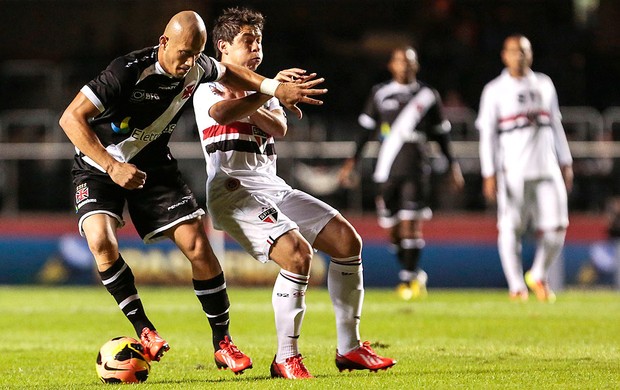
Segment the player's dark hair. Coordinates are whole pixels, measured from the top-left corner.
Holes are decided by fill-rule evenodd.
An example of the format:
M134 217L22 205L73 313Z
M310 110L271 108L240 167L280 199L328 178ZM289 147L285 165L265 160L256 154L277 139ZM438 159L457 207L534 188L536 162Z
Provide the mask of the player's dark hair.
M212 39L215 51L216 60L221 60L222 55L218 48L218 41L220 40L231 43L241 30L243 26L250 26L258 28L262 32L265 20L264 16L260 12L247 8L233 7L224 10L222 14L217 19L213 28Z

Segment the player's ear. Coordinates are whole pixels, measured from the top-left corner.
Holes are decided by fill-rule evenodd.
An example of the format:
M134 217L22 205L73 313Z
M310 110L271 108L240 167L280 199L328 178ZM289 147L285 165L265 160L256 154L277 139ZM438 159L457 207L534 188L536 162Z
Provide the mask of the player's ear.
M159 42L160 46L165 46L169 40L169 38L164 35L161 35L159 39Z
M228 54L228 42L225 41L220 39L219 41L218 39L217 46L218 50L223 54L229 55Z

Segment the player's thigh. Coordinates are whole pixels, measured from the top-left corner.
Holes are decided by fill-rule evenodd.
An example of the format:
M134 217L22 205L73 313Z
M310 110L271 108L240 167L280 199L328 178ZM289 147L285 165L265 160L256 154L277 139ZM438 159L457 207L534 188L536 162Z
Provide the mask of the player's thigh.
M335 216L339 214L336 209L324 202L302 191L296 190L288 191L278 204L281 211L291 220L297 225L302 236L313 246L318 235L324 228Z
M116 236L116 229L124 225L122 214L125 202L124 190L106 177L99 177L95 175L84 174L74 177L75 193L75 204L78 217L78 227L80 234L87 238L90 247L93 252L101 252L110 251L117 247Z
M361 253L362 246L362 242L361 238L355 229L340 213L332 218L318 235L314 242L313 247L328 254L334 258L345 258L357 256Z
M282 268L291 272L302 275L307 275L309 272L313 253L312 248L306 239L300 233L296 228L283 234L276 239L270 250L270 258Z
M547 230L560 228L564 228L568 226L568 216L567 193L562 180L545 180L539 182L536 188L536 201L537 207L536 220L536 227L540 230Z
M261 262L269 261L269 254L272 246L278 238L290 230L297 229L297 224L288 217L278 206L277 199L266 194L238 194L234 196L210 201L209 207L214 224L225 231L243 247L245 251Z
M497 225L499 229L521 231L524 227L525 216L523 192L523 187L513 186L512 187L508 186L502 181L498 181L497 196Z
M147 182L143 189L130 191L127 198L128 210L136 229L143 240L147 243L157 240L164 236L166 231L175 227L180 224L197 218L205 214L204 210L200 207L193 193L181 178L173 172L167 173L171 177L159 178Z

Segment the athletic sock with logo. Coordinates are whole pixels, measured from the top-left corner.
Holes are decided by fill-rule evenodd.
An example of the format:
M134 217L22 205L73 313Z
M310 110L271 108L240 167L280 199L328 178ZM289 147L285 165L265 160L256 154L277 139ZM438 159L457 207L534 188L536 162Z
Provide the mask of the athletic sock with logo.
M223 272L212 279L204 280L197 280L193 279L193 284L196 296L200 302L207 317L212 330L212 340L215 351L220 349L219 344L227 335L230 339L229 328L230 317L229 314L230 303L226 288L226 284Z
M120 254L118 260L108 269L99 273L101 280L103 284L116 301L119 307L132 324L138 336L140 336L141 332L144 327L155 330L154 326L147 317L143 306L135 285L135 279L130 267L126 263Z
M275 317L276 329L278 341L278 350L275 359L277 363L282 363L285 359L299 354L298 349L298 341L304 316L306 310L305 295L309 279L309 275L301 275L286 271L281 269L279 274L275 282L272 297L272 301Z
M327 284L335 315L337 332L337 349L339 353L344 354L358 347L360 340L360 336L359 327L362 309L364 293L363 278L363 269L360 256L338 259L332 257L329 267Z

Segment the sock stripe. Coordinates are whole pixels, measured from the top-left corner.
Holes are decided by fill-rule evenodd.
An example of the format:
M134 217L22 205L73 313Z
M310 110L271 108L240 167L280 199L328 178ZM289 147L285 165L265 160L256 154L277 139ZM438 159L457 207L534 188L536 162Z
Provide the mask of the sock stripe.
M135 294L128 297L119 303L118 305L122 311L129 303L130 303L136 300L138 300L140 299L138 294Z
M205 312L207 318L216 318L218 317L226 314L229 313L229 309L227 309L223 312L218 314L210 314Z
M195 290L194 289L195 295L200 296L212 294L222 291L226 289L226 283L211 289Z
M355 255L357 256L353 256L346 258L331 258L331 262L335 264L347 266L357 266L361 264L362 260L360 255Z
M109 278L104 280L103 278L102 281L102 282L104 286L108 285L108 284L112 283L118 279L121 275L128 267L126 263L124 263L120 270L115 274Z
M420 249L424 247L425 245L425 241L424 239L416 238L405 238L400 241L400 246L404 249Z
M293 283L303 286L308 286L309 276L302 275L296 274L282 270L281 269L280 274L284 279L285 279Z

